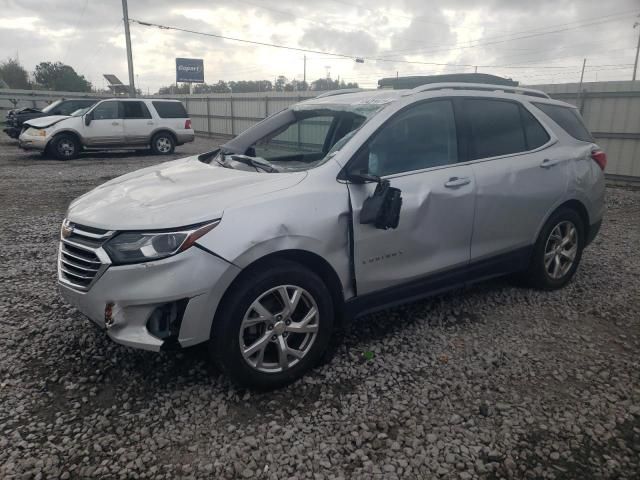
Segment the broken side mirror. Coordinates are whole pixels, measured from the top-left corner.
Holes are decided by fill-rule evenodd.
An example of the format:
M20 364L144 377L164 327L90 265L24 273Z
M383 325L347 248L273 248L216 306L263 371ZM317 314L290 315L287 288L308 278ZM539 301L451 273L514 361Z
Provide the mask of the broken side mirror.
M398 227L401 207L402 203L401 190L397 188L391 187L388 180L366 175L366 176L376 180L378 184L373 194L366 199L363 203L360 215L360 224L371 224L379 229L394 229ZM360 176L364 180L371 180L362 175Z
M89 126L93 118L93 114L94 113L90 112L84 115L84 122L86 126Z

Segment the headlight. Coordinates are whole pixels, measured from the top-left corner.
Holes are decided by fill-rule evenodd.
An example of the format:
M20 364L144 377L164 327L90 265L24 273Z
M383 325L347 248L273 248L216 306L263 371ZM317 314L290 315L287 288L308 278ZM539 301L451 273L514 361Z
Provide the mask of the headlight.
M215 221L184 228L173 231L151 232L123 232L116 235L105 243L104 248L116 265L136 263L162 259L183 251L192 246L194 242L219 224L220 220Z
M42 129L30 128L28 128L25 133L30 136L40 136L45 137L46 135L46 130Z

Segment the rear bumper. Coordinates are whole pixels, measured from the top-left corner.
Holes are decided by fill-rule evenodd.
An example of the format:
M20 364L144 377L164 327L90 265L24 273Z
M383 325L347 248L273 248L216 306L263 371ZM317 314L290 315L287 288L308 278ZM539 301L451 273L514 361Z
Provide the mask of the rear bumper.
M195 133L182 133L176 135L177 145L181 145L185 143L193 142L195 138Z

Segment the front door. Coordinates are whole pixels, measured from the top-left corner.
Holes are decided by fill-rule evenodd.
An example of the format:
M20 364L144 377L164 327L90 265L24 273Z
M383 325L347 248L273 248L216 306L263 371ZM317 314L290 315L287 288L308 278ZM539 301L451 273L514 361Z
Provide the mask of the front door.
M426 279L439 272L464 270L469 261L474 212L475 183L471 166L458 164L458 149L455 118L452 101L439 99L411 106L388 121L356 156L347 168L352 171L369 173L389 180L392 186L401 189L403 198L398 229L380 230L369 224L361 225L359 219L364 200L373 193L376 184L349 184L353 215L354 263L358 295L371 293L417 280Z
M118 146L124 144L124 135L122 113L119 100L109 100L99 103L91 112L92 120L89 125L84 125L83 132L83 137L85 141L85 145L91 147L99 147Z

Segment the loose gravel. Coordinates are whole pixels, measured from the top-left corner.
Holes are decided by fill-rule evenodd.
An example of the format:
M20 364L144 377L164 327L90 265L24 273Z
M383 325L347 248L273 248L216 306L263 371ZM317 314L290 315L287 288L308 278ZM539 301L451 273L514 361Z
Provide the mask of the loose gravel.
M159 354L137 351L115 344L60 298L56 289L56 254L58 230L69 200L113 177L162 160L145 154L100 154L65 163L18 151L13 142L0 142L0 431L0 478L115 478L248 478L275 479L436 478L625 479L640 478L640 190L608 189L607 216L600 235L586 252L574 281L561 291L546 293L515 287L503 279L357 320L332 360L284 390L259 394L234 388L211 366L204 348ZM200 139L179 149L177 157L212 147L216 141Z

